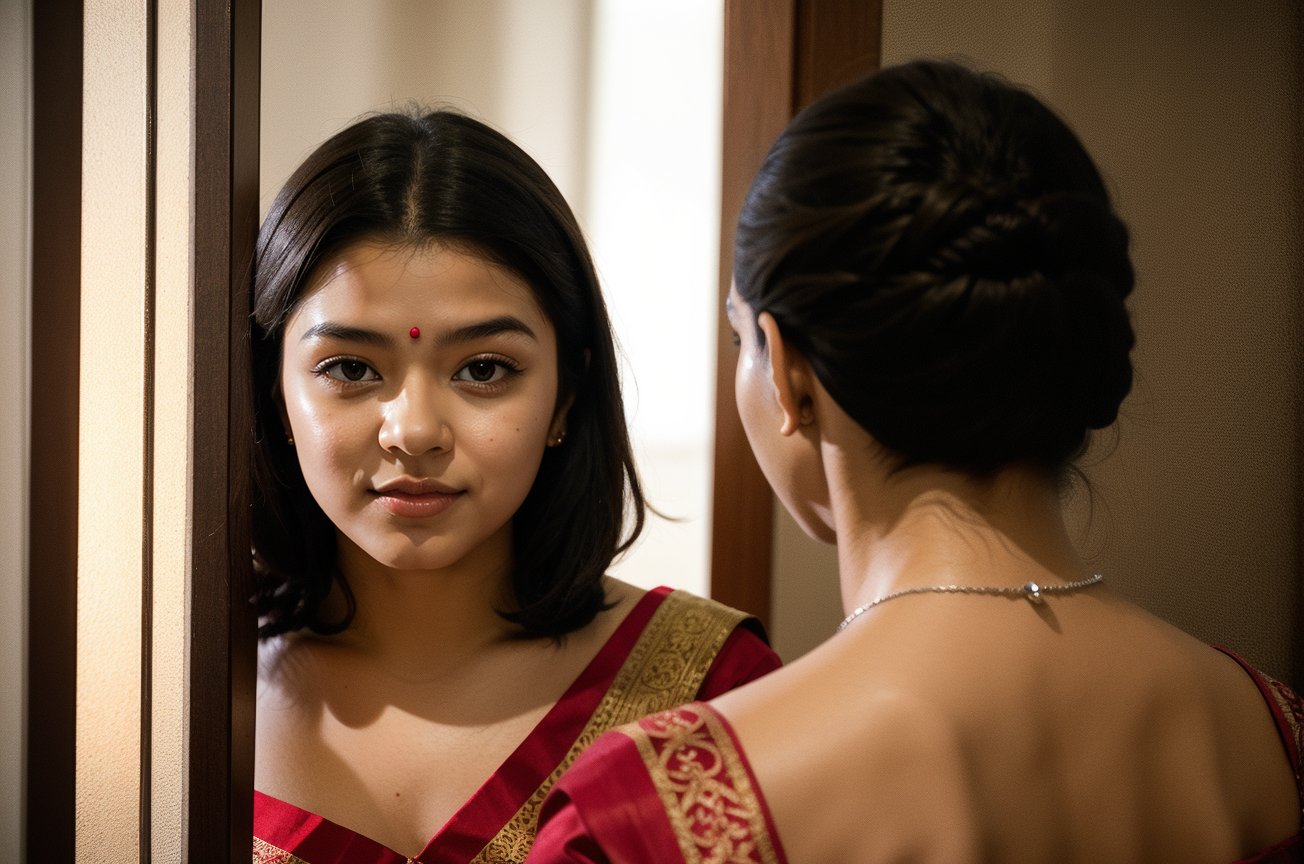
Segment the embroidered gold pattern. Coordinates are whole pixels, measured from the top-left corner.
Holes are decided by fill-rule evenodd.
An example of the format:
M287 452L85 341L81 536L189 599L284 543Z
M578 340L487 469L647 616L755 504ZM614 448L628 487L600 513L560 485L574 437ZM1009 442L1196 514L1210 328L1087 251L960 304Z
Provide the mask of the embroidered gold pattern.
M259 838L253 837L252 864L309 864L306 861Z
M1268 676L1263 676L1289 728L1296 752L1304 762L1304 704L1289 686ZM1296 785L1301 794L1301 801L1304 802L1304 779L1298 766L1295 772ZM1304 826L1304 803L1301 804L1301 826Z
M637 745L687 864L777 864L780 860L767 829L764 813L745 767L727 730L710 710L700 705L692 705L645 718L620 730Z
M718 652L734 628L748 616L723 605L683 592L673 591L661 602L604 696L565 757L514 816L471 862L471 864L514 864L522 862L534 841L540 806L556 780L601 733L656 711L664 710L694 699Z

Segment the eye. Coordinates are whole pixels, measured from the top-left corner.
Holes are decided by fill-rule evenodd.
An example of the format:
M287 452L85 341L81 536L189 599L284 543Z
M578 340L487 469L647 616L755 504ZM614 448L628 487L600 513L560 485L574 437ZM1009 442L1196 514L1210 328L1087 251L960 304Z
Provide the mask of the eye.
M478 358L467 363L453 376L454 380L462 381L479 385L495 384L520 371L518 367L502 359Z
M359 383L380 380L378 373L363 361L351 358L336 358L319 365L314 371L337 381L348 383Z

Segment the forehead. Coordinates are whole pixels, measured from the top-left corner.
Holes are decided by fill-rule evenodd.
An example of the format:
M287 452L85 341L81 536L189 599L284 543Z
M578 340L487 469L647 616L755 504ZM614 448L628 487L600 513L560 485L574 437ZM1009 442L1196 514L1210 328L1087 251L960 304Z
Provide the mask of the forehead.
M324 320L340 320L377 326L428 327L507 315L519 318L538 332L552 329L531 285L512 271L462 247L441 243L396 246L366 239L343 248L324 259L311 276L287 326L287 332L304 329Z

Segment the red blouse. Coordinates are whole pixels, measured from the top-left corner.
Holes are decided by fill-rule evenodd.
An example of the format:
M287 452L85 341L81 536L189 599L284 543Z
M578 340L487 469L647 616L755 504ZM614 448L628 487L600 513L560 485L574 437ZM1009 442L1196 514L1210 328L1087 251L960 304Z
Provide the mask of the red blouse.
M373 864L521 861L532 842L539 806L554 781L586 745L606 729L686 700L675 697L689 687L689 698L709 699L774 670L781 662L745 615L717 604L663 587L648 592L633 608L587 667L518 747L436 834L415 858L408 858L339 824L261 792L255 792L253 861L257 864Z

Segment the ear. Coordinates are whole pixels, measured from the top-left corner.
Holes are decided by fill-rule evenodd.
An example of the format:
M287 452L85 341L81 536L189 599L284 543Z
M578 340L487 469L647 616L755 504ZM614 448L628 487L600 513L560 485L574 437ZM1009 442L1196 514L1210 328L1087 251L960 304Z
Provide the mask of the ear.
M762 312L757 319L757 324L764 336L769 355L771 381L783 417L780 434L787 436L796 433L800 427L812 425L815 421L812 396L814 376L806 357L786 342L774 318L767 312Z
M567 425L568 413L574 402L575 396L573 391L567 393L559 400L550 425L547 440L548 446L559 446L565 439L567 432Z
M288 415L288 411L285 404L285 400L279 373L273 385L273 399L276 405L278 414L284 435L289 439L292 435L291 426Z
M569 412L575 401L575 392L573 388L567 387L559 396L549 429L547 441L548 446L559 446L565 439L567 432L567 421ZM591 360L591 353L589 349L583 351L584 369L587 375Z

